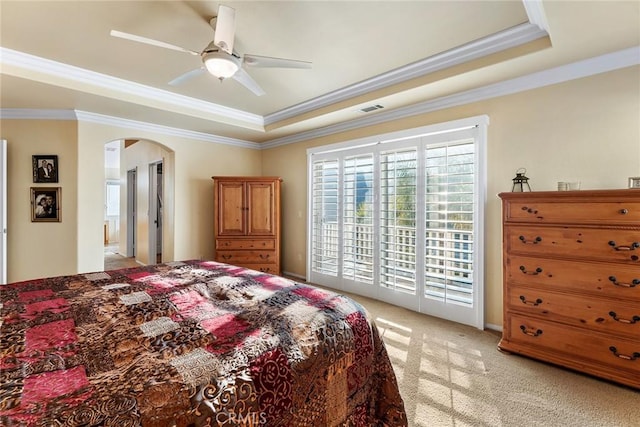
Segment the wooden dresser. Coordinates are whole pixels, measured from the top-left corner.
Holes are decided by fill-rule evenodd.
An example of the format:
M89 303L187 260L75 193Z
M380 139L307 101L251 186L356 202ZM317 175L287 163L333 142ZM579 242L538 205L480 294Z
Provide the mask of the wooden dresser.
M553 192L501 193L503 212L504 324L499 349L550 362L640 389L640 189Z
M276 177L211 177L214 181L214 206L215 260L273 274L281 274L280 251L280 195L281 179Z

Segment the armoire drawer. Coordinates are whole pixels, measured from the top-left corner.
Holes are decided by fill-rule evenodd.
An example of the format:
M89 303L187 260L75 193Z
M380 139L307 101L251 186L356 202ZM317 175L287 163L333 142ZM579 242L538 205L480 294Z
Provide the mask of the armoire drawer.
M512 254L517 253L546 256L558 256L582 259L591 259L609 262L618 262L637 263L640 267L640 230L613 229L605 228L555 227L519 226L508 225L505 229L505 241L508 251Z
M507 290L507 309L518 311L550 320L585 327L596 331L640 338L640 305L628 304L623 301L603 298L595 298L566 293L561 293L545 290L513 286L509 286Z
M509 200L505 202L504 216L507 222L548 223L554 223L596 224L600 226L604 223L637 225L640 221L640 201L568 201L560 204L561 199L552 201L524 200Z
M602 296L621 300L636 304L640 303L640 266L631 266L622 264L574 261L512 255L505 260L505 279L510 286L515 284L556 290L560 291L564 290L598 297Z
M236 249L275 249L275 240L271 239L264 240L262 239L235 239L231 240L223 239L216 239L216 250L220 250L229 249L233 250Z
M514 314L509 314L506 320L509 330L506 341L505 350L510 351L519 351L518 343L524 344L538 353L548 352L546 360L562 364L559 359L570 359L580 366L580 360L589 359L597 363L630 371L632 378L628 378L629 382L637 388L640 387L640 340L635 339L625 339L615 336L609 336L588 330ZM522 353L527 354L526 348Z
M279 274L278 268L276 264L244 264L243 267L264 273L275 274L275 275Z
M241 250L237 251L216 251L216 260L230 264L239 264L246 265L251 263L256 264L269 264L278 262L275 251L260 251Z

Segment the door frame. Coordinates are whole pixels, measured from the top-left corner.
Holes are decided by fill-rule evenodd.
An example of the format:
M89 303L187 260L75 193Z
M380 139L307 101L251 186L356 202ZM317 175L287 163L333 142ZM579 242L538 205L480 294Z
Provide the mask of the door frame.
M0 285L7 283L7 200L7 140L3 139L0 139Z
M127 171L127 179L126 183L127 187L127 213L126 217L127 225L126 249L127 257L136 257L137 235L137 167Z
M162 232L162 216L160 212L161 202L159 204L159 198L161 198L162 194L158 192L159 185L158 178L158 165L163 165L163 159L149 164L149 212L148 216L149 220L149 231L148 264L156 264L158 252L157 249L158 244L163 245ZM160 253L162 257L162 251Z

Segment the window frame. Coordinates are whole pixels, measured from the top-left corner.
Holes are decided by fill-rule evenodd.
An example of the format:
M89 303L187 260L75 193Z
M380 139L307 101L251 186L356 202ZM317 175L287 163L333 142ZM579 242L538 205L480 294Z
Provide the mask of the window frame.
M416 269L416 293L405 293L382 287L379 282L380 270L380 240L378 228L380 224L379 200L380 194L374 194L374 222L376 229L374 241L374 285L351 281L342 277L342 261L337 267L339 276L316 283L338 289L379 299L417 311L424 312L423 307L427 305L436 310L427 313L474 326L481 329L484 327L484 211L486 203L486 154L487 128L490 120L487 115L478 116L339 143L311 148L307 150L308 178L307 270L306 279L313 282L319 274L313 274L311 253L313 242L311 233L313 225L313 165L317 160L338 159L338 187L342 192L344 159L374 152L374 182L380 182L380 154L385 151L394 151L413 146L419 151L424 150L428 145L463 139L468 135L473 141L474 147L473 258L473 304L474 314L470 316L462 316L463 320L458 320L459 314L451 317L448 312L455 311L451 303L438 304L425 296L424 266L424 244L416 244L416 260L420 260L420 267ZM417 209L425 209L425 171L424 154L418 156L416 179L418 186L416 205ZM339 247L342 251L343 243L342 228L344 208L341 203L338 207ZM415 231L417 236L425 236L425 225L417 221Z

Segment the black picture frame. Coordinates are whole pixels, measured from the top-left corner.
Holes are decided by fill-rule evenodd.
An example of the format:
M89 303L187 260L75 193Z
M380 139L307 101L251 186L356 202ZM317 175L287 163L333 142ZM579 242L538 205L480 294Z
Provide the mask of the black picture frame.
M61 222L61 187L31 187L31 222Z
M36 183L59 183L58 155L33 155L32 160L33 182Z

